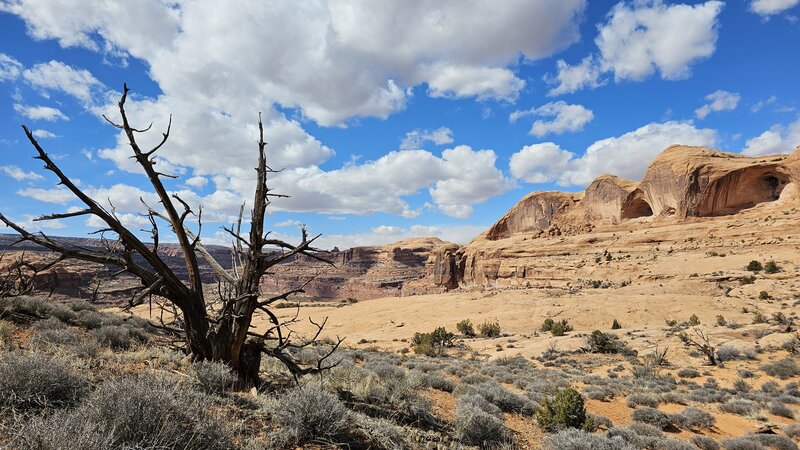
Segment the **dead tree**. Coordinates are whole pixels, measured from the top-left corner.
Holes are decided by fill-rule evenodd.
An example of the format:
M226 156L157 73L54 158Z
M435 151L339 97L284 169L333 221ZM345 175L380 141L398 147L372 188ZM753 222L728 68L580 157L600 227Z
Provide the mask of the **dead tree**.
M256 384L262 354L280 359L294 376L320 372L334 366L328 360L342 340L334 343L331 350L310 366L302 366L292 355L292 351L314 344L326 323L315 324L317 333L309 339L295 340L290 327L298 319L282 320L271 310L270 305L295 293L302 292L302 287L270 298L261 298L259 290L260 280L271 267L299 254L319 259L312 244L317 237L310 238L302 227L302 241L296 245L270 238L265 231L265 213L271 198L281 196L272 193L267 184L268 174L275 173L267 164L262 120L259 114L258 161L256 169L257 181L248 231L242 228L244 204L240 210L238 222L234 226L224 228L233 240L234 267L232 271L225 270L203 246L200 236L202 208L195 213L188 203L165 188L161 178L174 177L157 171L154 155L169 139L171 120L158 145L145 151L137 143L136 136L149 130L152 125L140 130L130 124L124 107L129 90L124 84L122 97L118 103L121 123L106 120L125 134L132 151L132 157L143 170L159 200L158 209L145 204L150 225L151 242L146 243L120 222L113 208L107 209L84 192L47 154L27 127L23 125L24 132L38 154L35 158L44 162L44 168L54 174L59 183L83 203L84 208L76 211L45 215L35 220L48 220L90 216L100 219L105 225L97 232L105 245L103 250L86 249L62 243L42 233L32 234L0 213L0 220L20 235L19 241L31 241L59 254L59 260L73 258L118 267L120 273L128 273L139 279L143 287L130 302L129 307L140 305L149 299L174 312L180 328L168 327L163 329L179 334L185 342L187 352L195 360L212 360L226 363L239 374L240 387L246 388ZM159 255L159 222L166 222L181 248L188 279L183 281ZM219 298L212 300L205 297L198 260L202 256L219 277ZM272 326L263 333L251 332L254 314L265 314ZM196 233L191 230L187 220L195 216L197 221ZM106 234L112 235L113 239L105 239Z
M688 347L693 347L700 351L706 358L709 365L716 366L718 363L716 352L716 347L711 342L710 336L705 332L695 327L694 332L695 336L691 336L685 332L680 333L679 336L680 340Z

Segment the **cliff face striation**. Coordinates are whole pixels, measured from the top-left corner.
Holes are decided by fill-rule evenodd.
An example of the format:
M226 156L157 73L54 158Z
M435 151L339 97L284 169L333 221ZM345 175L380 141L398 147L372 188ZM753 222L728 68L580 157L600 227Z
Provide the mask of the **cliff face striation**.
M566 267L557 263L560 251L568 255L571 250L567 244L542 250L555 240L588 233L627 231L636 228L655 226L745 213L760 208L786 208L800 205L800 147L791 155L772 155L754 158L705 148L675 145L665 149L650 165L640 183L607 174L598 177L582 193L536 192L526 195L489 229L463 248L446 247L435 250L429 259L426 280L432 285L449 289L455 286L528 286L546 278L552 282L574 280L579 268Z
M342 251L319 254L324 258L334 262L335 266L301 255L275 268L272 275L263 278L261 284L262 293L281 293L304 285L305 296L317 299L366 299L440 291L455 286L445 280L454 270L442 264L434 264L430 258L435 250L447 248L458 249L457 245L445 242L437 238L414 238L382 246L357 247ZM419 282L428 274L440 282Z

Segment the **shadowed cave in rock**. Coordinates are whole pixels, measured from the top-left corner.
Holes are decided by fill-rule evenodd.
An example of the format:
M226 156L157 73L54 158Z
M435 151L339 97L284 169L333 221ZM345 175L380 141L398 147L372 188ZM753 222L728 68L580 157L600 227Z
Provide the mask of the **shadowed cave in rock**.
M749 167L734 171L712 182L706 190L707 194L696 212L700 216L716 216L734 214L744 209L752 207L758 204L778 200L783 190L789 182L789 176L776 171L771 167Z
M648 217L653 215L653 211L649 203L643 198L643 194L641 190L638 189L631 193L622 205L621 218L624 219L631 219L643 217Z

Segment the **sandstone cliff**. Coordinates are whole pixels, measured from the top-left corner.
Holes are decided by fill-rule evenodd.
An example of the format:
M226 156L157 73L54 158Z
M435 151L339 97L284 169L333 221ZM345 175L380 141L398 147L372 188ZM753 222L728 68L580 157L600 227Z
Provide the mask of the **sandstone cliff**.
M288 291L306 283L305 296L317 299L341 299L352 298L356 300L421 293L427 293L455 286L446 280L452 269L441 263L429 263L429 257L435 249L458 248L455 244L447 243L437 238L414 238L382 246L366 247L357 247L339 252L332 252L320 255L334 262L334 267L304 256L300 256L275 268L274 274L262 279L261 287L263 292L272 293ZM419 284L413 283L426 276L426 273L438 280Z
M488 230L463 248L445 247L436 250L429 259L426 283L448 289L454 286L525 286L543 279L553 283L574 281L581 267L568 267L558 263L560 255L569 255L575 243L566 246L562 236L577 236L590 232L626 232L637 228L724 216L750 211L753 207L779 209L800 206L800 147L791 155L772 155L754 158L705 148L675 145L667 148L650 164L641 182L623 179L608 174L598 177L581 193L551 192L536 192L526 195ZM562 243L552 247L552 240Z

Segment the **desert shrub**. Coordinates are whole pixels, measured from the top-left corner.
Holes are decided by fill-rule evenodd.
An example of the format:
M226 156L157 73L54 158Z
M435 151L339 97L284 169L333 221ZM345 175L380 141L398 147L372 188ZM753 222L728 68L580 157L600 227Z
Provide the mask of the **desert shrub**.
M74 328L69 328L65 326L61 327L55 327L49 328L36 326L31 328L31 335L29 339L29 345L37 349L42 349L51 346L64 346L69 347L76 346L86 339ZM52 319L49 319L36 324L48 322ZM62 322L55 321L60 324Z
M345 365L340 366L329 372L329 381L333 389L344 394L350 395L356 400L364 404L377 406L378 410L366 409L377 413L384 418L390 418L402 423L417 423L428 424L436 422L430 412L432 402L427 398L422 396L415 377L409 377L407 371L383 361L370 361L362 368Z
M793 425L788 425L784 426L780 429L785 433L788 437L797 439L796 438L800 437L800 424L791 424Z
M562 336L566 333L572 330L572 327L565 318L560 321L555 321L551 318L546 318L540 328L540 331L545 332L550 332L554 336Z
M729 344L725 344L717 348L716 353L719 360L724 362L738 359L742 356L741 351L737 348Z
M501 329L499 323L495 322L489 322L488 321L479 325L479 333L481 337L490 338L498 337L501 333Z
M202 449L233 449L232 434L225 422L208 411L207 400L193 393L188 393L173 381L161 377L143 376L143 377L114 380L102 384L77 407L45 418L32 421L19 433L20 447L45 450L133 448L150 449L161 448Z
M85 310L92 310L96 311L97 307L93 304L85 300L81 299L72 299L64 304L75 312L79 312Z
M448 331L443 327L439 327L429 333L415 333L411 342L415 353L430 356L434 356L440 354L445 347L452 347L453 345L454 334Z
M617 353L623 350L624 345L616 335L595 330L590 335L587 339L587 345L590 352L595 353Z
M455 385L453 381L443 375L432 373L417 373L415 376L420 385L447 392L453 392Z
M747 285L754 284L757 277L753 276L744 276L739 279L740 286L741 285Z
M632 375L634 379L641 380L655 379L657 376L656 367L652 365L646 364L641 365L635 365L631 367Z
M652 407L644 406L634 410L631 415L632 420L651 425L663 430L673 426L672 418L667 414L659 410Z
M781 269L776 263L774 260L771 260L766 263L765 263L763 268L764 272L768 274L772 274L777 273L781 271Z
M741 379L734 381L733 387L735 391L744 393L749 392L752 388L752 386L742 379Z
M637 448L626 443L620 437L610 438L605 437L596 434L573 428L568 428L548 435L542 440L542 445L545 450L561 450L565 449L576 450L633 450Z
M759 299L762 300L768 300L772 298L770 294L766 291L763 290L759 292Z
M466 402L465 403L459 402L455 410L453 418L453 426L458 440L465 444L479 446L483 447L489 444L502 442L506 437L506 431L502 420L496 416L485 411L472 403Z
M693 315L689 317L688 324L691 326L696 326L700 324L700 321L697 315L696 314L691 314Z
M457 323L456 327L458 332L465 336L470 337L474 337L476 334L473 325L469 319L465 319Z
M770 413L779 416L791 419L794 419L794 412L790 409L783 403L779 401L772 401L769 405L768 409Z
M47 317L51 307L51 302L38 297L22 296L17 296L13 297L4 297L0 298L0 316L6 317L13 321L15 316L23 316L34 319L42 319Z
M272 417L292 438L295 444L298 444L315 440L329 440L341 435L348 429L348 411L338 397L326 391L322 390L320 386L309 383L293 389L278 398Z
M466 394L459 397L457 401L456 406L464 405L468 404L478 408L489 414L497 415L502 411L496 405L489 401L479 394Z
M92 334L100 344L116 350L125 350L129 349L135 344L145 343L149 339L147 335L138 330L135 330L127 326L117 325L102 325L92 330Z
M88 309L86 310L82 310L78 312L74 322L76 324L87 329L91 330L110 325L120 325L124 322L121 318L93 310Z
M733 399L719 406L722 411L743 416L752 415L759 411L759 406L754 402L748 400L740 399Z
M746 267L746 270L753 272L760 272L763 268L762 264L758 261L754 260L751 260Z
M622 328L621 325L616 318L615 318L612 323L611 328L613 330L617 330Z
M714 427L715 420L713 416L707 412L694 407L687 407L682 412L670 415L674 424L681 428L688 430L708 429Z
M727 324L727 322L724 317L725 316L719 315L716 316L716 321L718 326L726 326Z
M626 405L630 408L635 408L638 406L646 406L654 408L658 406L660 402L658 398L654 396L649 394L639 393L635 393L629 395L626 400Z
M22 409L33 409L37 408L70 406L78 402L88 390L89 385L86 380L82 377L64 360L38 353L25 354L14 352L0 356L0 404Z
M362 414L352 414L355 425L360 433L364 435L370 442L376 444L377 448L398 449L409 448L406 437L407 431L402 427L397 425L389 420L372 418Z
M545 399L540 405L536 413L536 420L539 427L549 432L554 432L566 428L590 429L594 427L587 419L586 411L583 398L580 393L572 388L566 388L557 392L555 396Z
M720 450L720 445L714 439L707 436L699 435L693 435L690 440L691 443L701 450Z
M682 378L695 378L700 376L700 372L695 369L691 368L685 368L678 371L677 375Z
M768 319L766 315L759 311L756 311L753 316L752 324L759 324L768 323Z
M780 450L795 450L799 447L786 436L763 434L753 434L734 438L721 440L723 447L727 450L762 450L769 448Z
M9 342L14 331L15 331L15 327L13 323L2 320L0 320L0 344L5 344Z
M229 366L219 362L211 361L199 361L192 364L189 370L189 374L192 385L204 393L220 395L229 391L233 386L237 378Z
M684 394L675 392L668 392L661 395L661 401L664 403L669 403L685 405L687 404L687 400Z
M610 388L602 386L594 386L592 387L588 387L584 389L584 393L586 397L590 399L597 400L605 402L610 401L614 396L614 391Z
M771 376L785 380L800 375L800 367L794 360L786 358L763 366L762 370Z
M777 382L773 381L768 381L764 383L763 383L761 387L762 392L768 393L772 393L780 391L779 390L779 386Z
M478 394L501 409L506 412L514 412L529 415L533 413L537 406L530 399L515 393L511 392L496 382L492 381L488 381L475 384L460 384L454 389L453 393L458 396L466 394Z
M606 434L607 438L618 439L638 449L651 448L657 448L657 444L660 444L664 439L664 434L659 428L640 422L634 422L625 427L616 427L609 430Z

